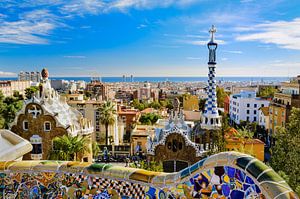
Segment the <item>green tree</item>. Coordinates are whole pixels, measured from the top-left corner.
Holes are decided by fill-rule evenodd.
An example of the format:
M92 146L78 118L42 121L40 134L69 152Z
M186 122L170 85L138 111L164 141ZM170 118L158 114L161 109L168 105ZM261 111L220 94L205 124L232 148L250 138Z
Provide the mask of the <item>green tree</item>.
M216 89L217 95L217 106L221 108L225 107L224 106L224 100L227 95L227 94L224 90L224 88L217 87Z
M152 125L156 123L158 119L162 118L158 115L154 113L148 113L146 114L145 114L141 116L139 122L140 120L141 124L148 125Z
M141 111L149 107L149 104L146 102L138 102L140 101L136 99L135 98L131 104L134 108L140 110Z
M275 93L278 92L278 89L275 88L271 86L267 86L269 87L266 87L262 89L261 90L258 94L259 97L272 98L273 98Z
M223 115L221 128L216 131L213 135L213 146L208 153L208 155L212 155L218 153L226 151L226 145L225 134L228 130L230 128L229 124L229 120L228 116Z
M295 190L300 184L300 126L300 109L292 108L291 114L289 118L289 122L286 127L287 128L282 127L277 129L275 136L275 145L271 149L271 161L270 163L272 168L276 171L282 171L290 177L288 182L291 187Z
M113 125L116 121L115 117L116 113L115 105L110 101L107 101L98 108L99 112L100 112L100 116L99 121L100 119L101 124L105 125L105 139L106 147L108 144L108 131L109 125Z
M19 96L17 97L4 97L4 96L1 91L0 94L0 128L9 128L9 124L13 121L16 116L17 112L22 108L23 104L23 100Z
M207 99L200 99L199 102L199 110L200 110L204 111L206 100Z
M27 99L31 99L33 94L37 92L39 89L37 86L32 86L30 87L25 89L25 95Z
M86 138L79 136L64 135L60 137L55 137L53 140L53 150L51 151L49 159L58 160L63 160L67 161L72 160L76 161L78 160L78 156L79 154L83 154L87 152L89 152L88 144Z
M149 107L153 108L157 110L161 108L161 105L158 101L154 101L150 103Z

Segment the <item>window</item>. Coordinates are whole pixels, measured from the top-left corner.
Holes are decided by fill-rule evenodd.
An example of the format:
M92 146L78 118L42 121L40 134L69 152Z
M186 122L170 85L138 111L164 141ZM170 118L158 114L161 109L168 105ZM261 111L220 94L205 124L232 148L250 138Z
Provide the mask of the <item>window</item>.
M250 107L250 104L248 102L247 107Z
M27 131L29 127L29 124L27 120L26 120L24 121L23 122L23 130Z
M261 107L264 107L264 104L261 104Z
M247 120L249 123L249 116L247 116Z
M257 112L258 111L254 110L254 114L257 114Z
M250 114L250 110L247 110L247 114Z
M51 123L49 122L45 122L44 125L44 131L51 131Z
M42 154L42 144L41 143L39 144L32 144L33 150L32 148L31 154Z
M39 160L42 159L42 152L43 154L42 145L42 138L38 135L32 135L34 136L30 137L30 143L32 144L31 159L35 160Z
M255 117L254 117L253 120L255 123L257 118Z

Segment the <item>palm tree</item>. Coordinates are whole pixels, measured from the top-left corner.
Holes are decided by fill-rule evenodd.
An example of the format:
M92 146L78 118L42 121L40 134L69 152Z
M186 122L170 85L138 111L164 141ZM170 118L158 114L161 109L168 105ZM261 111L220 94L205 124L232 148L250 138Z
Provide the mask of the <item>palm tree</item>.
M50 159L63 160L72 160L76 161L79 153L82 154L89 151L86 138L83 137L78 135L73 137L74 136L68 135L64 135L60 137L55 137L53 140L53 150L50 155Z
M71 146L71 151L75 162L78 158L78 154L84 154L85 152L89 152L88 146L87 145L87 141L85 137L80 136L76 135L78 136L71 137L71 141L72 145Z
M92 145L93 158L97 158L99 153L101 150L97 142L93 142Z
M105 137L105 142L107 147L108 143L108 129L109 125L113 125L116 121L115 117L116 113L115 105L110 101L107 101L98 108L99 113L100 111L100 116L99 121L100 119L101 124L105 125L105 133L106 131Z
M68 135L64 135L60 137L55 137L53 140L53 149L50 154L50 158L48 159L59 160L64 160L69 161L71 158L70 150L69 150L71 146L71 142Z

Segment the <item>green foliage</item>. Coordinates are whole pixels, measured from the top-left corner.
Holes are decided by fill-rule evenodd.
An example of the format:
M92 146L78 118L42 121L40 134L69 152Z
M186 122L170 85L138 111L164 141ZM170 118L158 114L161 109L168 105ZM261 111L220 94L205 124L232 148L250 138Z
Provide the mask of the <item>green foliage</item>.
M199 102L199 110L200 110L204 111L206 100L207 99L200 99Z
M240 129L244 130L242 129L253 132L257 132L257 130L258 124L255 122L250 123L249 121L245 121L241 120L239 125L237 125L235 126L239 129Z
M245 139L252 139L254 135L254 132L251 131L244 127L240 128L242 129L238 129L238 134L236 135L238 138Z
M135 165L134 163L130 165L131 167L143 169L151 171L160 172L164 171L163 170L163 166L161 162L149 161L151 162L144 161L140 161L138 165Z
M141 111L147 108L153 108L157 110L161 109L163 107L168 108L170 108L168 109L173 108L173 106L169 99L158 101L154 101L150 103L144 101L140 102L138 101L140 100L134 99L131 104L135 109L137 109Z
M21 96L17 95L15 96L17 97L4 97L4 96L0 90L0 128L9 128L9 124L13 121L16 116L17 112L22 108L23 104L23 100Z
M97 157L98 155L101 150L97 142L94 142L93 141L92 146L93 157Z
M148 108L149 104L145 102L139 102L139 100L135 99L134 99L131 105L136 109L137 109L141 111L147 108Z
M39 89L37 86L32 86L30 87L25 89L25 95L27 99L31 99L33 94L37 92Z
M149 106L150 107L155 109L158 110L161 108L161 104L157 101L154 101L150 103Z
M213 135L214 135L213 139L214 141L213 146L210 150L208 154L208 155L212 155L218 153L226 151L226 145L225 134L228 129L229 127L230 129L229 122L229 117L224 115L222 120L222 124L220 129L216 131Z
M276 139L275 144L271 149L271 160L270 164L272 168L276 171L281 171L285 173L289 177L287 182L294 190L299 189L300 181L300 122L300 109L293 108L291 112L291 116L289 118L289 122L286 127L287 128L282 127L277 129L276 133L275 138Z
M80 136L75 136L73 137L69 135L64 135L61 137L55 137L53 140L53 150L51 151L49 159L56 160L62 160L67 161L71 160L78 161L78 154L80 153L82 154L86 152L90 152L87 146L87 141L84 137Z
M225 107L224 106L224 100L227 95L227 94L224 90L224 88L217 87L216 89L217 95L217 106L221 108Z
M148 125L152 125L156 123L158 119L162 118L158 115L153 113L148 113L146 114L145 114L141 116L139 122L140 120L141 124Z
M170 110L173 109L173 105L171 101L168 99L166 99L165 102L166 102L166 106L163 106L166 108Z
M101 123L101 124L105 125L105 142L107 146L108 144L108 129L109 125L113 125L116 121L116 117L115 119L116 113L116 109L114 103L110 101L107 101L98 108L100 115L99 119Z
M272 98L273 98L275 93L278 92L278 89L273 88L275 87L269 86L267 87L266 87L262 89L261 90L258 94L259 97Z

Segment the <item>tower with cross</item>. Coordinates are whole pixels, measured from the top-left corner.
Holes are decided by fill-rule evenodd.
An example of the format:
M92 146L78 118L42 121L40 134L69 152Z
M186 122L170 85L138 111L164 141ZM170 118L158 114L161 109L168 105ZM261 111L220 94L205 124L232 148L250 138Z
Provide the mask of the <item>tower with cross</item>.
M215 40L216 27L213 24L211 28L209 31L211 37L210 40L207 45L209 50L209 56L208 67L209 71L208 75L207 100L206 99L205 109L202 115L202 119L201 126L203 129L212 130L217 129L221 127L221 117L218 112L217 102L216 87L216 78L215 80L216 74L216 50L218 46L218 45Z

